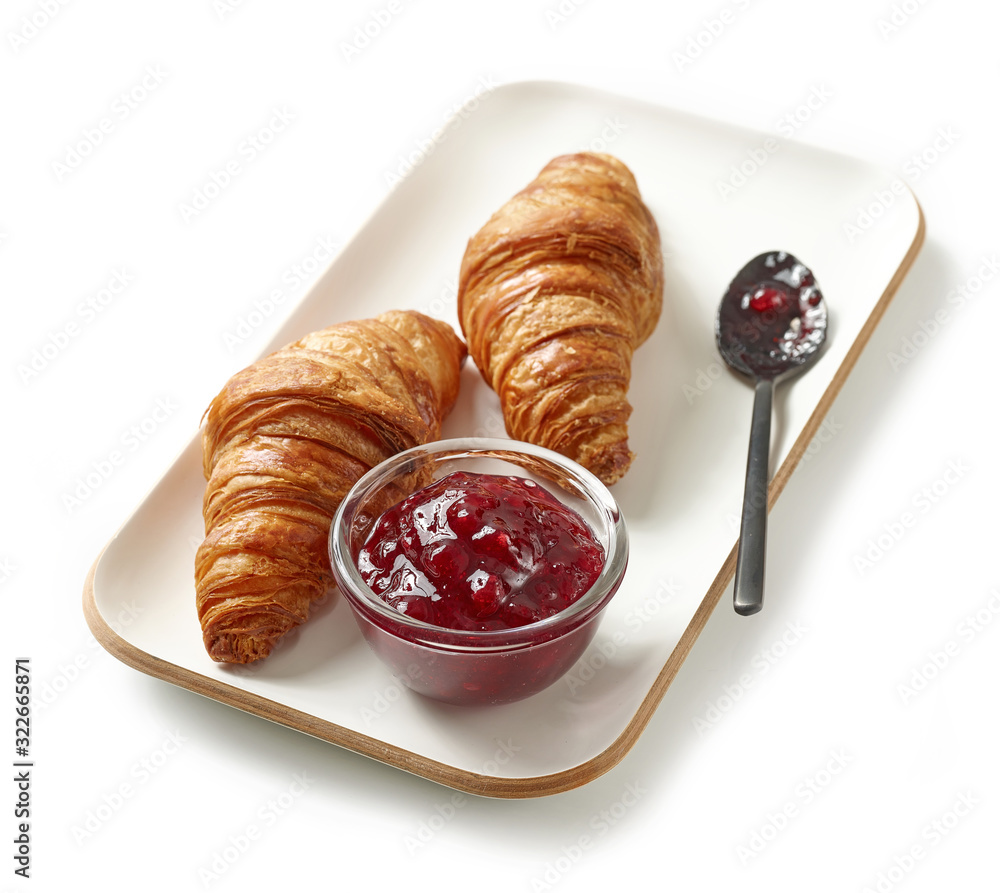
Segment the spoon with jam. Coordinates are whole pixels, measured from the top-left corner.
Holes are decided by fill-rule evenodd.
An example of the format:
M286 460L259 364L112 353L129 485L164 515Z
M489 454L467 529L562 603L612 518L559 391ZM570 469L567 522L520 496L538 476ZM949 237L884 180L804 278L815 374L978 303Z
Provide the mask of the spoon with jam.
M782 375L805 368L817 355L824 342L827 329L827 312L823 297L811 270L786 251L773 251L758 255L743 267L730 284L720 304L716 321L716 341L721 355L730 367L754 380L755 390L734 590L734 609L741 615L752 615L762 608L765 564L771 416L774 384Z

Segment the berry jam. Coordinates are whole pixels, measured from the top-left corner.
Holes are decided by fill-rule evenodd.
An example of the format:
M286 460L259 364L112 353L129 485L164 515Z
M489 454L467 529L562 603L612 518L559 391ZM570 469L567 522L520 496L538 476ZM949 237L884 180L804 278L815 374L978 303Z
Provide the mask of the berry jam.
M720 306L716 334L720 348L730 361L746 374L773 377L805 360L823 340L826 326L826 313L822 294L810 269L788 252L779 251L761 254L749 262L731 282Z
M602 571L605 552L584 520L535 482L519 477L455 471L402 501L379 517L358 556L357 565L364 582L383 600L405 615L442 628L466 631L501 630L524 626L563 611L591 587Z
M788 297L784 291L775 288L765 287L758 287L749 299L749 307L755 311L762 313L769 311L781 312L787 309Z

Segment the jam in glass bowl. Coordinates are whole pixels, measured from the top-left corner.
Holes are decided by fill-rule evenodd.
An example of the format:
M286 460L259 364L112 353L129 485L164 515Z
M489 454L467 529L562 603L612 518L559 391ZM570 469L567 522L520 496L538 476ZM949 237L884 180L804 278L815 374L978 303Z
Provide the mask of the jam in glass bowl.
M334 576L370 648L405 685L428 697L455 704L499 704L523 699L547 688L569 670L591 643L603 612L624 577L628 555L628 536L619 508L607 488L583 467L548 449L507 439L465 438L438 442L401 452L365 474L345 497L331 525L330 554Z

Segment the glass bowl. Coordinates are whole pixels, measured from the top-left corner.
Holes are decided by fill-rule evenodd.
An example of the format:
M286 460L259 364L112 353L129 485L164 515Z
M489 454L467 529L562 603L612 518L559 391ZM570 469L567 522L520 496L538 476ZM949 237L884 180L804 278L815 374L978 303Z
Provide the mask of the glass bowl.
M331 526L329 549L333 574L368 644L399 681L424 696L455 704L498 704L524 699L552 685L576 663L592 640L607 605L623 580L628 558L628 535L620 510L607 488L582 466L548 449L508 439L463 438L436 442L399 453L363 475L343 500ZM584 519L605 551L604 565L592 586L561 612L517 628L483 631L462 631L435 626L403 614L379 598L364 581L357 567L357 557L372 527L384 511L425 486L455 471L516 476L533 480Z

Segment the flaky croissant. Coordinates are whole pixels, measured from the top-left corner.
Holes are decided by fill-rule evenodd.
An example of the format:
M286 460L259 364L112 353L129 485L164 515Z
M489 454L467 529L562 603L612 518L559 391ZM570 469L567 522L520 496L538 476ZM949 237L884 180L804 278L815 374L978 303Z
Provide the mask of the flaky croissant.
M626 423L632 411L627 399L633 352L655 329L662 305L663 267L658 227L642 200L632 173L623 163L609 155L582 153L557 157L528 186L508 201L469 242L461 266L458 291L459 320L471 355L486 382L499 394L507 431L512 437L551 448L581 463L608 485L620 479L632 462Z
M195 558L196 603L206 649L214 660L244 664L267 656L280 637L307 619L312 602L324 597L333 584L326 544L332 517L347 491L367 470L396 452L438 438L442 421L456 401L465 347L451 326L416 312L394 311L369 319L340 324L314 333L266 357L233 376L208 407L203 434L203 463L207 483L203 506L206 534Z

